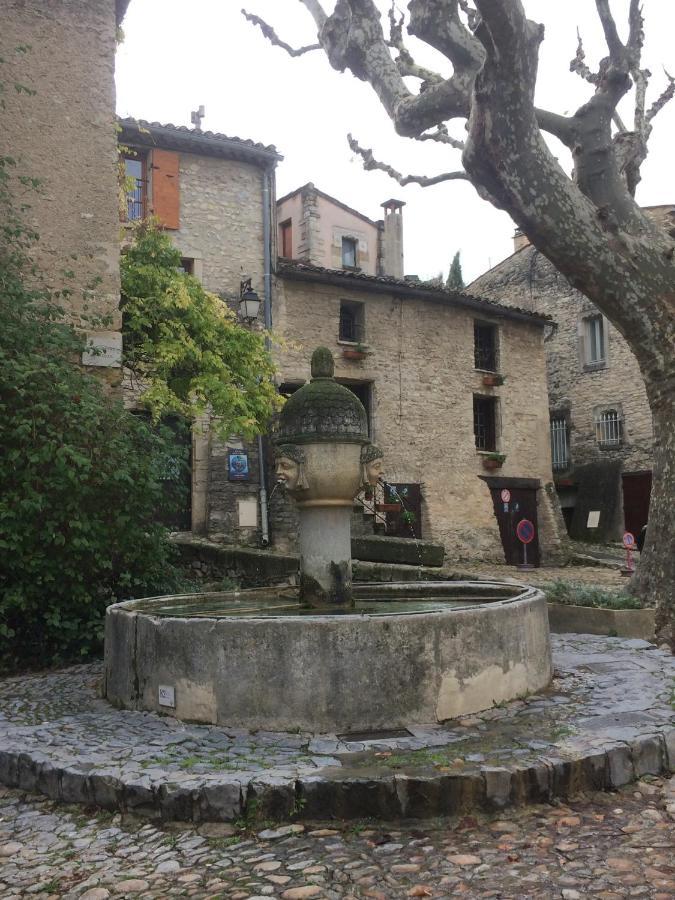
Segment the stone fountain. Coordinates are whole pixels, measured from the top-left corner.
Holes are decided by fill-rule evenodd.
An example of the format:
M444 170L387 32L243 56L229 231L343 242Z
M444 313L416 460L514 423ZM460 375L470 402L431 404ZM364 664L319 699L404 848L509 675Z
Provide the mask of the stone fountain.
M140 599L110 606L106 618L104 694L110 702L121 707L162 712L184 720L255 729L324 733L373 731L434 723L474 712L546 687L552 676L547 611L541 592L511 583L454 581L356 585L352 583L350 522L354 498L366 483L375 483L382 471L382 453L368 441L366 412L354 394L334 381L331 351L320 347L312 357L312 381L293 394L282 411L276 439L277 476L298 506L300 521L300 590L278 588Z

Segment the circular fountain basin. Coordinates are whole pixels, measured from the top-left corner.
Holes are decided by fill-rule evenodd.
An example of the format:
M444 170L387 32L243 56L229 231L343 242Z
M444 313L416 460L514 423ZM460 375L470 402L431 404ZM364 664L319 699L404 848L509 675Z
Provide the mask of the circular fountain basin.
M347 610L300 608L294 589L259 589L236 592L181 595L133 600L108 607L105 641L105 696L116 706L167 713L183 720L274 731L302 730L317 733L372 731L437 722L472 713L546 687L552 674L546 601L539 590L511 583L451 581L355 585L356 606Z

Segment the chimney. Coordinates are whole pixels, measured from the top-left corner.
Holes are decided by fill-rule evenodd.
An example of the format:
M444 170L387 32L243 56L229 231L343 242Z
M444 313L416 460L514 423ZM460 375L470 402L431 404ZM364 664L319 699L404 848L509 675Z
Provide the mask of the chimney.
M520 228L516 228L513 238L514 244L514 253L524 247L528 246L530 243L529 238L524 234Z
M384 208L384 221L381 236L382 245L381 254L381 274L400 279L404 276L403 241L402 222L402 207L406 204L393 198L380 205Z

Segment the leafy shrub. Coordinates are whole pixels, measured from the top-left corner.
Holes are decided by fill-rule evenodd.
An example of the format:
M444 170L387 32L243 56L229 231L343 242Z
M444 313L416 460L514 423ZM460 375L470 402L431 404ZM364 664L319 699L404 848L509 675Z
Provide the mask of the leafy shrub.
M124 364L137 377L142 390L140 399L156 418L170 412L193 418L207 411L214 416L212 428L222 436L237 434L249 438L264 431L269 419L283 402L274 384L274 365L265 345L264 335L254 329L242 327L224 301L204 289L199 280L180 271L181 257L168 236L149 221L137 225L134 242L124 251L121 262L124 347Z
M15 211L8 187L13 160L0 158L0 332L0 671L85 657L100 649L105 605L122 598L172 589L177 579L166 529L156 523L158 512L177 503L175 488L167 489L167 459L175 460L175 449L162 429L152 429L106 396L100 382L78 366L83 342L64 320L52 294L42 286L28 256L35 236L25 229Z
M638 598L618 590L607 590L583 584L557 580L541 586L548 602L558 603L568 605L613 609L637 609L642 608Z

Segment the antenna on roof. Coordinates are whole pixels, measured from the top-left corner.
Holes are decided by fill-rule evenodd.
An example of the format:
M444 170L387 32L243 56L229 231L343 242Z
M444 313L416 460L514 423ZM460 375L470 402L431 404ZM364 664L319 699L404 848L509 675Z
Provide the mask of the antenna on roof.
M194 126L196 131L202 131L201 125L202 121L205 115L205 105L200 105L197 111L191 111L191 122Z

